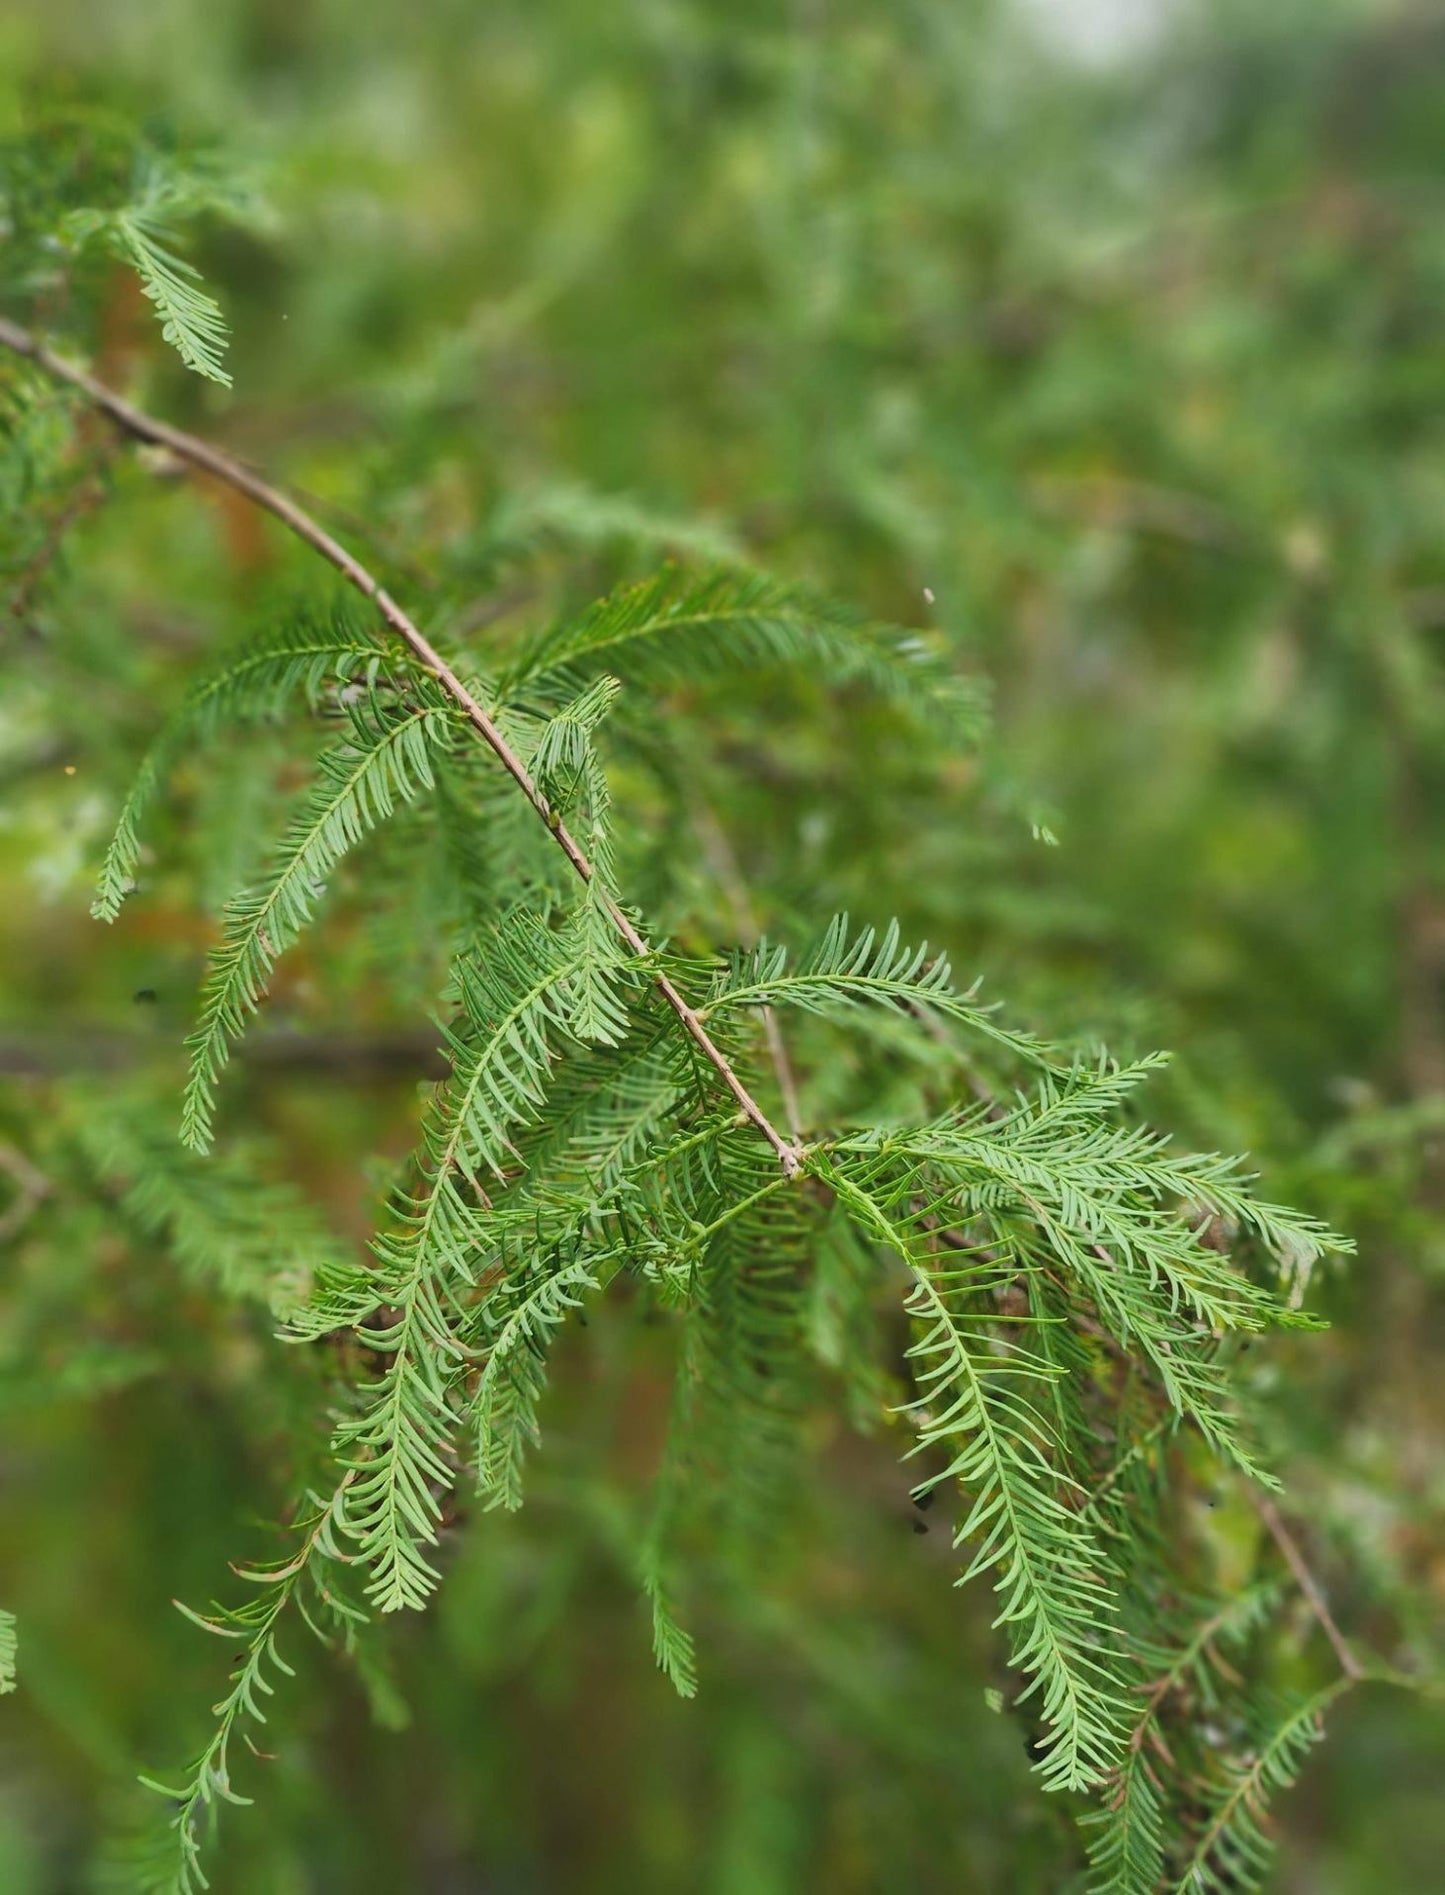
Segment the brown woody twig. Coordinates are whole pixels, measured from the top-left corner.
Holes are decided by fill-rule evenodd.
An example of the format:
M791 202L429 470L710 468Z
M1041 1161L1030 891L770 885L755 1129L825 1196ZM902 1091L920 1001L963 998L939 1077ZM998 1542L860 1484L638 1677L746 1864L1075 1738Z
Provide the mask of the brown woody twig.
M693 818L705 851L732 913L733 923L744 945L751 947L757 943L759 931L747 888L732 843L711 809L700 803ZM767 1004L760 1008L764 1032L793 1140L801 1139L801 1115L795 1075L775 1010Z
M1250 1497L1256 1512L1278 1547L1299 1587L1335 1652L1345 1676L1357 1682L1364 1674L1363 1669L1335 1622L1321 1588L1296 1542L1271 1499L1257 1489L1251 1489Z
M107 455L102 455L76 486L75 490L54 519L39 548L21 572L8 604L8 617L24 626L46 574L56 558L69 531L104 499Z
M18 1148L5 1141L0 1141L0 1168L9 1173L16 1186L16 1196L0 1218L0 1242L7 1242L15 1236L50 1192L50 1182Z

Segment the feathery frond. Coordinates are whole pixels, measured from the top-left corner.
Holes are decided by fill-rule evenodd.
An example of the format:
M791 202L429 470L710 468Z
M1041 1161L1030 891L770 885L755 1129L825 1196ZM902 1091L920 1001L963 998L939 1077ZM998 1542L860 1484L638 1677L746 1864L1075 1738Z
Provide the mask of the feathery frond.
M59 237L69 246L80 247L97 238L138 273L144 295L154 306L165 340L173 346L187 367L207 380L228 388L232 380L223 363L230 335L220 304L201 285L200 273L190 261L176 253L176 223L199 212L218 211L234 219L249 210L245 192L223 171L203 161L184 162L151 148L139 148L129 201L109 209L91 205L69 209L60 220Z
M1296 1783L1310 1752L1324 1738L1324 1713L1354 1682L1346 1677L1317 1692L1304 1703L1278 1707L1259 1722L1241 1753L1221 1763L1207 1803L1207 1822L1174 1888L1175 1895L1247 1895L1262 1886L1273 1860L1274 1844L1266 1828L1268 1800Z
M665 567L655 578L626 587L604 599L579 618L559 624L531 642L502 677L503 691L512 697L569 674L584 676L603 665L627 682L673 682L768 665L796 667L837 687L858 683L936 723L943 718L967 738L977 734L986 704L981 686L953 672L924 636L878 625L763 574L724 569L700 576Z
M281 843L274 871L258 891L235 896L224 913L221 945L213 952L196 1029L186 1042L192 1062L183 1102L182 1139L203 1153L211 1144L215 1086L230 1049L258 1008L273 965L307 925L328 878L342 857L401 802L433 786L431 749L448 741L452 719L446 710L425 704L366 718L353 714L351 736L320 758L317 781L301 803Z
M18 1673L18 1625L14 1613L0 1608L0 1696L16 1690Z
M143 1101L127 1100L121 1107L78 1114L74 1134L99 1175L119 1187L123 1209L151 1236L166 1241L181 1267L200 1281L211 1280L229 1297L264 1302L278 1317L285 1317L306 1299L313 1281L335 1273L345 1253L311 1206L290 1186L264 1174L246 1149L231 1150L205 1164L178 1146L171 1130L149 1122Z
M676 1617L673 1603L660 1570L650 1560L645 1566L642 1578L643 1591L649 1603L651 1614L653 1651L657 1664L682 1699L686 1700L697 1696L698 1680L695 1644L691 1635Z
M1036 1354L997 1333L996 1311L980 1308L979 1289L1000 1275L1000 1265L981 1257L974 1265L948 1266L930 1254L918 1214L905 1208L914 1192L884 1182L877 1167L833 1161L821 1172L863 1232L901 1256L913 1279L904 1305L919 1329L909 1353L920 1393L906 1409L917 1430L916 1454L938 1449L948 1456L947 1467L928 1484L957 1479L970 1502L954 1544L977 1543L962 1582L994 1567L1001 1610L996 1623L1009 1627L1012 1662L1031 1680L1024 1699L1038 1693L1046 1740L1039 1773L1052 1789L1084 1790L1100 1782L1117 1759L1123 1739L1125 1710L1114 1608L1103 1552L1081 1524L1070 1498L1079 1492L1060 1441L1038 1400L1049 1370Z
M194 265L167 247L168 233L142 212L120 213L115 220L115 236L139 273L145 295L155 307L165 340L175 348L185 365L203 377L228 388L233 380L222 364L230 333L218 302L200 286L200 274Z
M875 1004L915 1016L924 1012L968 1027L1033 1065L1047 1065L1052 1060L1048 1050L1030 1035L1000 1025L993 1009L975 1002L976 986L960 994L952 990L950 962L942 953L930 955L927 942L914 949L902 944L897 922L890 922L881 937L867 926L850 943L848 915L834 917L817 946L790 970L785 949L764 942L747 955L735 957L701 1008L705 1018L740 1008L795 1006L813 1013L838 1015L859 1004Z
M344 1555L338 1538L343 1487L326 1502L315 1502L298 1527L300 1543L293 1555L270 1566L240 1570L239 1576L258 1589L244 1605L200 1614L176 1602L183 1615L201 1629L240 1648L231 1671L228 1692L214 1708L215 1723L210 1736L177 1785L143 1777L141 1782L168 1800L173 1810L158 1848L135 1860L136 1884L149 1895L197 1895L209 1885L201 1866L202 1826L220 1801L241 1806L251 1801L234 1787L231 1775L231 1744L249 1726L267 1723L263 1700L275 1694L274 1674L295 1675L278 1650L276 1629L291 1605L300 1607L302 1588L310 1585L320 1597L335 1596Z
M334 685L338 694L364 692L374 687L382 673L405 675L407 664L354 622L351 612L337 608L327 621L307 612L251 638L195 686L144 756L124 801L104 860L92 913L99 919L113 921L133 883L140 852L142 820L185 746L207 742L229 723L275 718L293 697L300 696L314 708L326 686Z

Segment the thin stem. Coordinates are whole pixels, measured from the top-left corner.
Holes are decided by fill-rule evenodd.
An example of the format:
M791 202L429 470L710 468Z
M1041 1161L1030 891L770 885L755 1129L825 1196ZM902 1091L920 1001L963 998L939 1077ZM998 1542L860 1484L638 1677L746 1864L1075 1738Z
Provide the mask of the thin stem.
M107 455L103 455L85 474L52 523L39 548L22 572L9 601L8 614L14 621L23 625L47 572L59 553L65 538L72 528L104 498Z
M759 932L749 893L732 844L713 811L703 802L696 806L694 821L708 859L725 896L741 941L748 947L756 945ZM766 1041L793 1141L802 1139L802 1123L795 1075L776 1013L769 1004L760 1008Z
M8 1173L16 1185L16 1195L0 1219L0 1242L8 1241L15 1236L51 1191L50 1182L18 1148L5 1141L0 1141L0 1169Z
M205 442L140 411L81 368L56 355L28 331L0 317L0 345L31 360L48 373L75 388L130 437L161 447L245 496L278 519L333 566L357 591L373 602L390 628L446 690L510 775L584 884L594 878L591 864L492 718L406 613L382 588L373 575L305 510L240 463ZM787 1179L797 1176L802 1166L798 1149L778 1132L746 1087L699 1017L664 973L654 976L657 989L753 1125L770 1144ZM604 903L616 932L636 956L647 958L651 949L620 906L608 896Z
M1262 1492L1251 1490L1251 1498L1255 1509L1286 1561L1301 1591L1330 1642L1346 1676L1354 1682L1363 1676L1363 1669L1335 1622L1320 1586L1272 1500Z

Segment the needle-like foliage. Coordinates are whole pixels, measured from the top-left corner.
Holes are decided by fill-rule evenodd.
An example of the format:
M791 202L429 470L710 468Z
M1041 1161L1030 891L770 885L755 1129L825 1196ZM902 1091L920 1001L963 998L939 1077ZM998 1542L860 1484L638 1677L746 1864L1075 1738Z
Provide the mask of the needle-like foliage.
M247 1151L234 1147L203 1162L178 1145L171 1125L161 1123L151 1100L124 1099L116 1106L76 1114L75 1136L98 1176L118 1191L122 1211L150 1237L159 1240L191 1279L213 1285L230 1298L259 1301L281 1317L305 1303L314 1283L342 1269L345 1253L303 1194L266 1173Z
M215 1085L229 1057L230 1046L259 1007L275 962L306 926L338 861L402 803L434 785L430 751L448 740L451 715L436 703L384 708L370 701L349 711L350 735L319 758L317 781L301 803L280 844L273 871L259 889L239 894L225 908L222 932L201 997L199 1023L188 1041L192 1069L183 1100L182 1137L194 1150L206 1151L211 1143Z
M1274 1845L1267 1831L1266 1804L1295 1783L1310 1751L1324 1736L1323 1714L1351 1682L1345 1678L1311 1696L1302 1704L1276 1705L1257 1712L1238 1754L1221 1761L1206 1794L1206 1816L1202 1831L1174 1887L1174 1895L1229 1895L1229 1891L1260 1886L1272 1863Z
M230 1776L233 1745L238 1738L250 1744L248 1729L268 1723L265 1701L276 1694L276 1678L295 1675L278 1648L278 1630L289 1607L309 1617L321 1606L323 1618L335 1619L342 1597L344 1549L338 1535L341 1490L324 1505L311 1499L297 1529L298 1545L289 1556L270 1565L239 1570L239 1578L255 1589L244 1605L198 1613L180 1604L184 1616L203 1630L238 1647L225 1694L213 1708L214 1724L205 1744L176 1783L141 1779L173 1806L168 1823L153 1843L143 1834L131 1853L134 1886L157 1895L194 1895L209 1886L201 1861L201 1849L221 1803L244 1805L251 1800L236 1789Z
M502 676L508 692L535 691L567 675L590 676L600 667L625 681L658 685L769 666L797 668L803 675L824 675L835 687L858 683L908 708L951 720L961 740L977 736L987 701L981 685L950 670L934 645L918 634L876 626L860 616L761 573L723 569L697 576L682 568L666 568L654 578L627 587L601 601L580 617L556 624L531 642Z
M1153 1591L1117 1505L1095 1499L1168 1420L1252 1478L1229 1376L1227 1342L1296 1320L1266 1278L1205 1239L1226 1224L1272 1268L1334 1243L1309 1219L1258 1204L1230 1161L1183 1153L1131 1116L1135 1091L1160 1062L1087 1063L1061 1053L960 988L943 953L904 945L896 925L852 931L841 915L799 960L768 942L728 956L650 946L625 907L617 817L602 750L645 680L714 676L733 663L799 665L840 688L861 681L903 707L953 717L955 682L914 641L862 625L753 575L671 573L552 627L484 692L529 781L525 799L478 776L458 708L434 676L345 618L303 617L236 654L201 685L160 739L126 805L103 877L99 912L113 914L138 862L138 817L182 743L298 705L343 727L284 831L273 868L227 905L190 1044L184 1138L204 1151L212 1142L213 1086L279 958L346 854L404 804L441 837L470 918L443 989L446 1075L425 1107L423 1133L365 1262L322 1244L307 1263L310 1294L287 1318L297 1341L350 1338L316 1556L355 1562L367 1606L387 1613L426 1606L442 1575L443 1541L469 1471L486 1507L517 1508L540 1441L549 1368L563 1332L626 1285L681 1324L671 1422L635 1567L651 1616L654 1655L684 1697L698 1690L698 1656L676 1601L724 1545L737 1568L763 1571L805 1453L821 1373L842 1367L899 1264L912 1393L891 1404L921 1467L916 1494L960 1494L961 1583L988 1573L1046 1787L1103 1797L1099 1886L1146 1895L1147 1879L1175 1851L1166 1800L1131 1718ZM756 1101L783 1079L784 1024L798 1015L839 1038L891 1021L903 1055L956 1076L977 1053L1013 1094L979 1089L939 1111L802 1127L791 1144ZM179 1820L179 1890L196 1874L197 1816L229 1783L229 1734L258 1711L274 1663L274 1627L313 1556L281 1567L242 1622L248 1643L215 1735L190 1775ZM170 1230L181 1254L204 1266L213 1243L185 1172L171 1178L117 1144L105 1157L149 1229ZM1292 1736L1220 1791L1195 1878L1257 1862L1246 1820L1297 1757ZM845 1380L860 1420L881 1416L879 1372L849 1358ZM586 851L585 873L557 878L550 842ZM212 1218L224 1227L225 1167L207 1175ZM1112 1392L1125 1365L1147 1396L1122 1403Z
M957 1583L991 1580L998 1642L1042 1785L1092 1806L1087 1834L1098 1895L1254 1887L1267 1865L1262 1805L1296 1774L1331 1691L1265 1717L1263 1692L1229 1685L1220 1645L1237 1655L1276 1601L1262 1590L1182 1626L1180 1600L1200 1596L1169 1518L1184 1455L1241 1486L1273 1480L1246 1427L1236 1370L1240 1346L1273 1327L1309 1327L1296 1289L1337 1241L1312 1219L1260 1203L1234 1161L1181 1150L1138 1117L1137 1093L1163 1062L1056 1047L955 978L941 949L907 945L896 921L836 916L803 954L757 936L726 836L689 802L693 780L721 766L670 730L673 698L787 686L790 714L836 694L953 767L979 724L980 695L930 639L872 623L750 569L667 570L530 632L448 657L303 515L299 530L384 609L284 617L206 671L141 761L105 856L94 913L112 921L143 869L143 823L187 750L203 778L217 750L262 723L317 753L261 875L226 901L188 1046L181 1151L158 1140L148 1114L82 1110L71 1134L83 1173L145 1242L168 1248L191 1285L270 1308L325 1398L290 1490L304 1492L290 1555L254 1574L249 1604L192 1617L239 1649L210 1733L175 1787L164 1847L139 1857L141 1886L192 1895L217 1805L237 1801L236 1746L286 1673L277 1632L298 1616L354 1654L383 1715L395 1697L360 1638L370 1616L425 1608L443 1580L455 1536L526 1502L572 1332L596 1319L669 1337L671 1400L633 1497L596 1510L642 1596L656 1664L684 1700L698 1693L708 1660L692 1609L719 1585L764 1600L831 1401L862 1432L896 1432L918 1510L947 1512ZM227 1142L213 1155L217 1081L344 862L367 953L407 959L438 1005L441 1066L364 1256L341 1247L293 1192ZM187 361L219 377L220 320L138 210L111 213ZM1230 1738L1211 1767L1182 1708L1197 1699ZM715 881L743 945L720 941L705 917Z
M349 609L339 607L326 619L304 611L282 626L266 628L198 682L147 752L130 786L104 859L92 913L99 919L113 922L132 887L142 846L141 823L180 756L190 747L203 745L220 731L245 721L276 720L296 695L318 709L328 688L341 702L375 686L382 669L401 670L403 660L386 652Z
M141 213L132 213L116 219L116 234L139 273L145 294L155 307L165 340L172 345L188 367L205 378L228 388L232 380L222 363L230 334L219 304L201 285L200 273L193 264L167 247L166 234Z
M89 205L69 211L61 226L66 243L79 247L97 239L136 271L143 293L153 306L164 337L188 368L205 379L229 389L232 379L224 364L230 331L219 303L203 286L199 269L177 251L176 223L200 213L219 212L233 218L247 213L246 194L221 170L210 164L177 165L174 159L143 147L137 154L131 190L125 201L107 209Z

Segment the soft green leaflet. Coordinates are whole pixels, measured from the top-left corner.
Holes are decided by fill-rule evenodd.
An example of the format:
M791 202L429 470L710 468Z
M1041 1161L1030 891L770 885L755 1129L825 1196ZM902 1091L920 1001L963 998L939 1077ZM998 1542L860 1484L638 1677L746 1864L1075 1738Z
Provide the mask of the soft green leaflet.
M696 1695L698 1684L695 1647L692 1637L676 1618L671 1600L660 1573L650 1564L643 1573L642 1585L651 1607L654 1655L658 1665L682 1698L689 1699Z
M229 332L219 304L202 288L196 267L166 247L164 233L137 214L118 216L115 227L117 240L134 263L146 295L155 307L165 340L173 346L187 366L201 376L228 388L232 378L222 365Z

